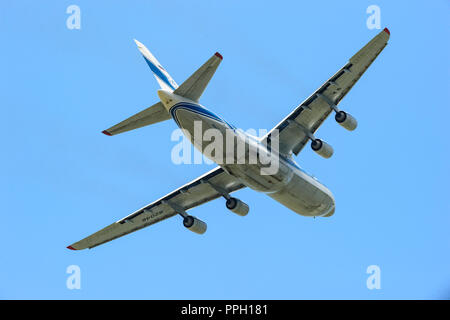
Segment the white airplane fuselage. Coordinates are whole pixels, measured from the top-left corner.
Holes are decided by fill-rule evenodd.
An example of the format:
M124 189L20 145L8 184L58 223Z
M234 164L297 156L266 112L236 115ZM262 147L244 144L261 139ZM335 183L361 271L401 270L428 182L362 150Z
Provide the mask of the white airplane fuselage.
M252 189L266 194L278 202L297 213L304 216L330 216L334 213L335 207L334 197L328 188L300 168L291 157L277 154L277 169L273 172L265 171L267 164L258 160L254 163L237 158L239 154L234 147L232 151L234 161L226 161L230 151L225 144L225 138L222 147L216 149L213 157L205 152L207 157L222 167L225 171L239 179L243 184ZM205 148L212 142L194 138L200 134L202 138L208 129L215 129L222 133L223 137L230 133L233 138L245 145L245 151L258 149L258 153L269 154L271 151L255 137L243 133L198 103L164 90L159 90L158 94L164 106L181 129L186 130L189 139L196 149L203 153ZM223 161L216 161L219 157ZM248 151L244 155L248 156Z

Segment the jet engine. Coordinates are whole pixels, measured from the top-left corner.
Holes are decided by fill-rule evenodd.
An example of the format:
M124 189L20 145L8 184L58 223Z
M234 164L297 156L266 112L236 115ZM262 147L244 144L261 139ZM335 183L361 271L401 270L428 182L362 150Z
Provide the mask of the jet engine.
M193 232L198 233L196 234L201 234L205 233L207 228L207 224L201 220L195 217L191 216L187 215L189 216L184 217L183 221L183 225L188 229Z
M245 216L247 215L249 211L249 207L247 204L240 200L236 198L230 197L232 198L227 199L226 203L226 207L231 211L241 216Z
M325 158L330 158L333 154L333 149L329 144L324 141L320 139L315 139L311 141L311 147L316 153Z
M337 111L335 115L335 119L341 126L350 131L352 131L356 129L357 125L357 121L354 117L347 113L343 111Z

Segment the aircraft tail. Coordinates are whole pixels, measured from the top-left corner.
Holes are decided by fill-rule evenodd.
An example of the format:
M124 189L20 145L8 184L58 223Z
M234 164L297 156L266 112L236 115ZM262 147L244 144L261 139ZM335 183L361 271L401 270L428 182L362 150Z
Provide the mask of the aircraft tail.
M138 48L154 75L160 85L161 89L172 92L183 97L196 101L199 99L215 72L223 58L218 51L184 82L179 87L169 74L152 54L141 42L134 40Z
M171 119L171 117L160 101L152 106L134 115L111 127L101 132L106 135L110 136L136 129L149 125Z
M174 94L187 98L194 101L198 101L200 97L206 88L209 82L217 69L223 58L220 53L217 52L198 69L185 81L174 91Z
M139 50L152 71L156 79L163 90L169 91L175 94L193 101L198 101L222 60L222 56L217 52L185 81L179 87L164 68L160 64L157 60L143 44L135 40ZM130 117L102 132L107 135L111 136L170 119L171 117L169 113L164 106L162 102L158 102L152 106Z
M162 89L170 91L174 91L178 86L169 74L161 65L158 61L146 47L140 42L135 39L135 42L139 50L143 56L148 65L152 71L161 88Z

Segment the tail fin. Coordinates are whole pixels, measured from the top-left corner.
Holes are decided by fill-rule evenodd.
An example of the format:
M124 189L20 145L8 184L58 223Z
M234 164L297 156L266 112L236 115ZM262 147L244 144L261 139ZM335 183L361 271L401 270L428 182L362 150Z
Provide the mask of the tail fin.
M143 44L136 40L135 41L145 60L149 66L162 89L172 92L176 94L194 101L198 101L222 60L222 56L218 53L216 53L196 71L183 83L179 87L157 60ZM171 117L161 101L142 111L103 131L103 133L110 136L118 134L170 119Z
M152 71L161 88L165 90L172 91L178 88L178 86L165 69L161 66L159 62L143 44L135 39L135 42L139 50Z

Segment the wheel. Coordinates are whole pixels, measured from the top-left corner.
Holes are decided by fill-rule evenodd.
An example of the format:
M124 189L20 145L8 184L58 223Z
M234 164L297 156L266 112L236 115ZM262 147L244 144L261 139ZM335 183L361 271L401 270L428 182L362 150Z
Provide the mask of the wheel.
M189 228L193 226L195 220L194 219L192 216L188 216L184 217L183 221L183 225L187 228Z
M227 199L226 203L226 207L231 210L235 208L237 204L237 200L234 198L230 198L228 199Z

